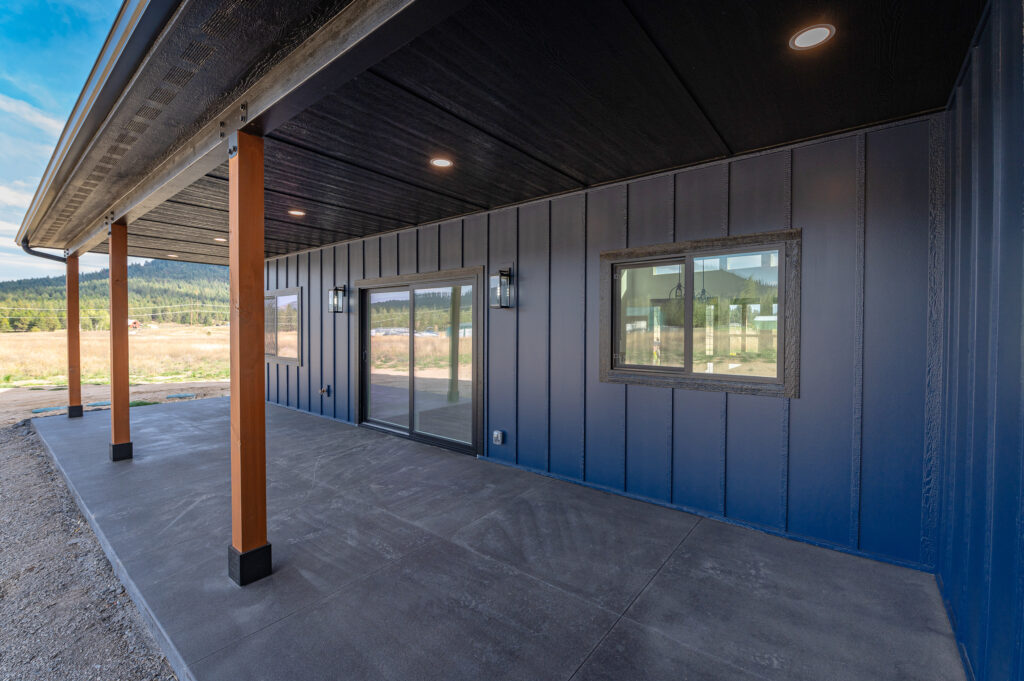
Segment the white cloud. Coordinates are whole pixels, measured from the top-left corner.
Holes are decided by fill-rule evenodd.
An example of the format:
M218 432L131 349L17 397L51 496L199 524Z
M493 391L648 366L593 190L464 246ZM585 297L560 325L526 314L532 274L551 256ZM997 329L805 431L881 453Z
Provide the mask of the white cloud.
M32 257L20 252L7 252L0 250L0 281L33 277L60 275L65 272L65 266L57 262Z
M20 226L9 221L0 220L0 239L14 239Z
M10 186L0 185L0 206L7 206L24 210L28 208L33 197L33 192L17 189Z
M56 137L60 135L64 125L63 121L24 101L12 98L0 93L0 111L6 112L35 127Z
M65 274L65 266L61 263L27 255L14 247L10 248L0 246L0 281L46 276L59 276ZM79 268L81 273L98 271L105 268L108 263L107 256L102 254L86 254L80 258ZM47 248L45 252L60 253Z

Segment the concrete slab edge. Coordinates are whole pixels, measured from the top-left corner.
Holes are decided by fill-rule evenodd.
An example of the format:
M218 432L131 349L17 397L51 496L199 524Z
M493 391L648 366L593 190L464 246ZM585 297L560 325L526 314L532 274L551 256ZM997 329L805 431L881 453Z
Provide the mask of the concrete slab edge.
M45 437L36 427L33 419L32 427L43 443L51 460L61 475L74 501L96 537L115 574L138 609L151 634L158 644L172 670L180 681L196 681L183 657L174 645L150 608L146 600L130 576L92 514L77 491L70 477L55 454ZM118 465L108 461L104 462L109 465Z

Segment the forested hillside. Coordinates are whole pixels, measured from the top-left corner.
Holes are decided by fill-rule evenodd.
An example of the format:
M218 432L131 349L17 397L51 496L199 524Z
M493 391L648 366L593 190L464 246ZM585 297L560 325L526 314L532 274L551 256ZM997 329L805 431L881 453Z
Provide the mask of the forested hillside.
M164 322L207 324L227 321L229 296L228 271L226 267L182 262L153 260L142 264L131 264L128 271L129 317L143 323ZM62 276L0 282L0 332L17 331L51 331L65 328L66 319L65 280ZM80 275L81 328L86 329L109 329L109 293L108 270Z

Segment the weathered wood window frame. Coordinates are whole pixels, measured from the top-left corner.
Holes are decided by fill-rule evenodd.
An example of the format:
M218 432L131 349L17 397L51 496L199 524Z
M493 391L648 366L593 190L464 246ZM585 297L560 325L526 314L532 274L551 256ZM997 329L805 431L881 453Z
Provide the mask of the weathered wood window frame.
M599 379L603 382L784 397L799 397L801 230L792 229L779 231L674 243L604 252L600 254ZM748 252L754 250L779 250L779 265L777 377L767 377L698 373L692 368L694 274L692 264L695 258ZM623 266L684 264L684 293L685 367L627 365L616 362L618 336L617 300L618 292L616 274Z
M264 291L265 329L265 356L267 360L276 362L301 366L302 361L303 319L303 299L301 286L283 289L270 290ZM295 295L297 302L297 345L295 357L282 356L278 355L279 345L278 337L279 329L276 316L278 297ZM274 300L273 310L275 315L273 321L267 318L267 307L266 303L270 298ZM275 338L273 352L266 344L266 337L272 327Z

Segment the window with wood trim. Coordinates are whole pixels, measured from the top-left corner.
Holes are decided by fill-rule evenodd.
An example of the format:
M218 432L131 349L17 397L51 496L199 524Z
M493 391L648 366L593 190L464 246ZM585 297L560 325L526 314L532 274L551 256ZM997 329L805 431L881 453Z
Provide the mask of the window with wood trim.
M301 360L301 288L291 288L265 292L264 306L265 328L265 353L268 359L299 364Z
M601 381L793 397L799 396L799 342L800 230L782 231L619 250L601 254Z

